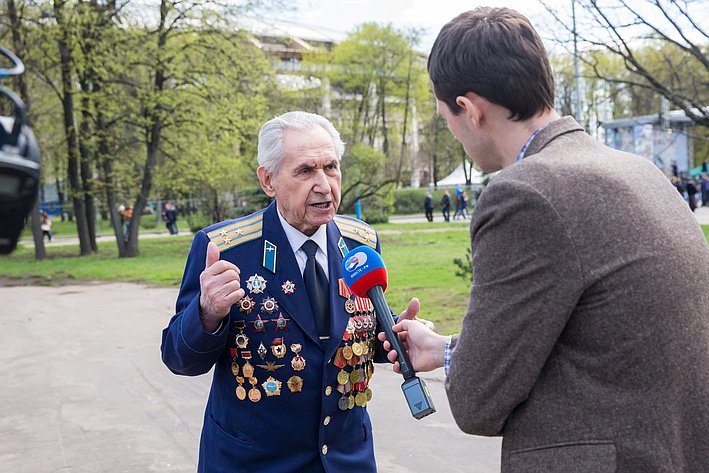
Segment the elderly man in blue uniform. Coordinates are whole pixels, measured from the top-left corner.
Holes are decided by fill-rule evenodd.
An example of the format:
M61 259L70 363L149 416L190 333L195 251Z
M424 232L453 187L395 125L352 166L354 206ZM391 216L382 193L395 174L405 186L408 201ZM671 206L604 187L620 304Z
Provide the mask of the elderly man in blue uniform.
M325 117L303 112L290 112L268 121L259 132L257 176L265 193L276 200L265 209L237 220L218 223L197 233L190 250L174 316L163 333L162 353L165 364L175 373L190 376L204 374L214 366L214 376L205 414L199 456L199 472L375 472L376 466L373 451L372 428L365 406L373 394L367 385L373 373L376 327L371 301L351 295L341 278L341 261L348 250L363 244L379 250L378 234L364 222L335 214L340 202L340 160L345 149L338 132Z

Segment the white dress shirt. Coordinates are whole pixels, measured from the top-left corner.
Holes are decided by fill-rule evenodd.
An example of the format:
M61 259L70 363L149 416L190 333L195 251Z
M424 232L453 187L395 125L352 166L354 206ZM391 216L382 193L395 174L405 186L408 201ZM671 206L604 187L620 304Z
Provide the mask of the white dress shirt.
M301 248L304 242L309 239L314 241L318 245L318 249L316 253L316 261L320 264L325 274L329 278L327 247L327 236L326 229L327 225L321 225L315 233L309 237L290 225L281 214L277 207L278 216L290 245L294 252L300 271L301 275L303 274L307 260L307 255Z

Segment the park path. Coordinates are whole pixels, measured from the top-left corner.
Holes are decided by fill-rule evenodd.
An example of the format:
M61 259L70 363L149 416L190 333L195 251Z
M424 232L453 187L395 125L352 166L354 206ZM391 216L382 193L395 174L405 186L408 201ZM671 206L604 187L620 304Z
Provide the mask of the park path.
M177 289L152 287L127 283L83 283L61 286L0 286L0 401L0 471L16 473L139 473L154 472L193 473L196 469L198 442L211 374L190 378L173 375L160 361L161 331L172 315ZM377 461L380 473L457 472L488 473L499 472L500 439L466 435L457 428L449 409L440 370L422 376L427 382L438 412L419 421L411 418L400 388L402 378L385 365L378 365L372 383L374 397L368 407L373 421Z

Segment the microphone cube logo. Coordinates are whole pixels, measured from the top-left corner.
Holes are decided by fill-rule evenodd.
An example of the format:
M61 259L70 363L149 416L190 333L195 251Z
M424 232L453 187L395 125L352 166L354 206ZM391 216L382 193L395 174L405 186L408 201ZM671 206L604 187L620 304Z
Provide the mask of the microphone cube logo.
M362 252L358 252L347 258L345 263L345 267L348 272L352 272L361 267L366 263L367 257L366 253Z

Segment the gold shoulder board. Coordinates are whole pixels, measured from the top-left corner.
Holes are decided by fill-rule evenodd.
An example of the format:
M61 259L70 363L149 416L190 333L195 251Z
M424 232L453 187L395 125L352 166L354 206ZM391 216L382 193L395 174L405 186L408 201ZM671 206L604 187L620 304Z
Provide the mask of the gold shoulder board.
M376 248L377 242L377 236L375 230L371 226L364 222L355 218L341 215L335 215L334 220L343 236L367 245L373 248Z
M211 241L215 243L219 248L221 253L229 249L254 240L260 238L262 234L263 216L263 210L242 218L225 222L223 226L209 232L207 235Z

